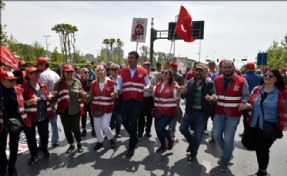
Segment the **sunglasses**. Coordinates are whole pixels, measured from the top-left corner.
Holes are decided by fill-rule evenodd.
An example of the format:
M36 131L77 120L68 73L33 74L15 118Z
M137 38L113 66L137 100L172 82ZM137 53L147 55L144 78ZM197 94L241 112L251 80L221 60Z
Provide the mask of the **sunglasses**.
M161 74L166 75L170 74L169 73L168 71L162 71Z
M82 72L82 74L88 74L88 72Z
M104 70L97 70L97 72L104 72Z
M274 78L276 76L272 75L265 74L264 77L264 78L268 78L266 77L270 78Z
M66 73L73 73L75 71L66 71Z
M16 82L16 79L11 79L13 80L7 80L12 83L12 82Z
M109 70L113 71L117 71L119 69L115 68L112 68Z

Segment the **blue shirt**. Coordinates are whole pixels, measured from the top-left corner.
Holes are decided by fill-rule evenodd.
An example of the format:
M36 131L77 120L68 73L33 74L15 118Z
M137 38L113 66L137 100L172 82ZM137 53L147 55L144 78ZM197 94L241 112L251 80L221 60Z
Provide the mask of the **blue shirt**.
M262 78L262 76L258 74L257 74L254 72L246 72L246 73L242 75L247 81L249 88L249 90L251 93L254 88L255 87L259 85Z
M261 97L264 93L263 91L264 89L264 85L263 85L260 90L260 91L253 104L252 116L250 125L251 127L255 127L257 123L258 119L259 121L259 126L262 130L263 128L263 123L264 119L267 121L276 123L279 121L278 104L278 95L279 89L276 87L269 93L263 103L264 118L260 105ZM287 103L283 106L287 107Z

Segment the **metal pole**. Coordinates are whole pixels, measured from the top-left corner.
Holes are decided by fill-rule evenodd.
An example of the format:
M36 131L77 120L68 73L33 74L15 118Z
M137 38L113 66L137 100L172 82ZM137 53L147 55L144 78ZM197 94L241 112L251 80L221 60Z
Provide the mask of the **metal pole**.
M198 62L200 62L201 54L201 40L199 40L199 58Z
M49 35L43 35L46 39L46 57L48 57L48 47L49 43L48 45L48 39L47 38L51 36Z

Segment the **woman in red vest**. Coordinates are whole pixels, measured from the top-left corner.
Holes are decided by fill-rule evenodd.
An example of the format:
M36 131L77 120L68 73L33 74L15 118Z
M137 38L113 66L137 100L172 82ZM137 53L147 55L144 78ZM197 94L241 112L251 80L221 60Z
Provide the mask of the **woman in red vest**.
M0 66L0 125L0 174L1 176L6 174L8 167L8 175L17 175L16 167L15 167L17 159L18 148L20 133L20 131L16 132L13 132L7 129L7 120L12 118L16 118L24 121L25 125L29 125L27 122L27 115L24 110L23 91L22 87L16 86L16 78L12 72L3 70ZM9 158L7 158L6 151L7 143L7 139L9 139L9 154ZM8 137L9 134L9 138Z
M177 102L180 97L180 91L176 91L179 90L179 86L177 84L174 80L172 74L170 70L165 69L161 72L161 76L162 80L156 84L156 85L153 91L154 97L154 105L156 109L157 107L162 115L160 118L155 118L155 127L157 136L161 144L161 146L155 151L158 152L165 152L166 150L170 150L173 148L174 144L174 140L171 136L169 131L166 128L173 119L176 113L177 106ZM166 138L168 142L168 145L166 145Z
M39 80L39 76L40 72L34 67L31 67L26 70L26 74L27 81L23 86L24 92L23 92L25 104L26 104L25 109L29 122L30 120L31 126L24 129L27 140L28 147L31 155L31 157L28 162L29 166L37 163L38 159L37 145L36 134L36 127L37 127L40 138L41 149L43 153L45 158L48 159L50 155L47 148L48 144L49 132L48 127L49 129L49 119L54 118L54 114L51 108L49 101L52 98L49 96L48 89L47 85L40 85Z
M93 98L92 103L92 107L91 111L93 116L93 112L97 109L102 112L103 112L103 115L99 117L94 117L94 124L97 138L97 142L95 148L94 146L94 150L98 150L102 148L103 146L103 136L102 132L104 132L110 142L112 150L113 149L115 148L115 141L114 141L112 132L109 126L110 125L111 117L113 111L114 105L114 100L112 97L113 93L115 89L115 82L112 80L107 79L106 75L106 71L103 65L98 65L95 70L96 80L91 83L90 97L92 97Z
M74 140L74 136L77 142L78 153L82 153L83 149L81 141L82 141L80 127L80 116L84 114L84 105L82 102L81 98L84 93L82 86L80 81L74 78L74 68L69 64L65 64L63 67L63 71L61 79L55 84L54 91L57 92L58 105L57 109L57 113L60 114L61 121L63 126L65 135L70 146L69 147L66 152L66 154L70 154L75 149Z

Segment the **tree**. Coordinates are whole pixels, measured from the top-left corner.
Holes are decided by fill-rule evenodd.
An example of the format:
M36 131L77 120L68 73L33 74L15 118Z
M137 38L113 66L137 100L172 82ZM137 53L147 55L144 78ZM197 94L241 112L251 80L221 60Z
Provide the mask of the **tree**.
M58 52L58 48L56 46L51 54L51 60L52 62L56 62L60 64L64 63L63 62L63 55L62 55Z
M67 64L69 59L69 63L73 63L74 61L73 59L75 56L76 49L75 48L75 40L76 42L75 34L78 30L78 28L77 27L70 24L67 24L63 23L61 24L57 24L50 30L52 30L59 34L61 51L64 56L65 60L65 61ZM72 58L71 46L73 49L74 57L73 56Z
M8 37L7 32L4 31L5 27L7 26L5 25L0 24L0 42L1 46L7 46L8 41ZM6 4L1 0L0 3L0 9L3 10L4 10L4 8Z
M148 46L143 45L143 46L140 47L141 55L141 60L144 62L148 60L149 49Z

